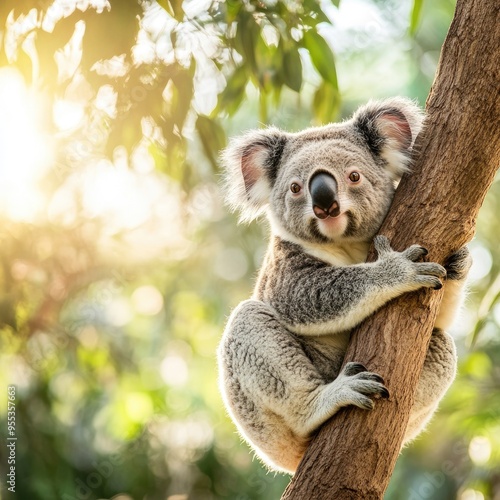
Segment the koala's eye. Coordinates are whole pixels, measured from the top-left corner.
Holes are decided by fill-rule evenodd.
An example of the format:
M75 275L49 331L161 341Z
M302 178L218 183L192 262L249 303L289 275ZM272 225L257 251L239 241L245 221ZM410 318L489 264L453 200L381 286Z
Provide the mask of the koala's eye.
M294 182L290 185L290 189L292 193L297 194L301 191L302 188L301 187L299 184Z
M361 176L359 172L354 171L349 174L349 180L354 183L360 182Z

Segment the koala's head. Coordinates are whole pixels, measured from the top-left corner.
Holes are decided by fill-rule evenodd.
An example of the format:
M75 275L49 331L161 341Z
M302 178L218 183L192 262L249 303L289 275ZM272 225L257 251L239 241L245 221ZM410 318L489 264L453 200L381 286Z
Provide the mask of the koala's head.
M377 232L389 208L397 182L408 167L414 140L422 125L422 111L411 101L400 97L386 100L371 102L357 110L351 119L343 123L308 129L297 133L287 133L276 128L251 131L231 141L222 158L226 171L227 198L233 208L241 210L242 220L251 220L266 211L274 232L285 239L301 243L326 244L353 241L369 241Z

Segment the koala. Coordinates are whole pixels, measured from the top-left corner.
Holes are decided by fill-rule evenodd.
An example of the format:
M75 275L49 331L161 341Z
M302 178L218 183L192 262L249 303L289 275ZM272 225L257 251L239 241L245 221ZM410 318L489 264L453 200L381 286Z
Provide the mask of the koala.
M222 155L228 199L232 207L240 210L242 220L250 221L262 214L266 215L270 225L270 243L251 298L239 304L230 316L218 349L219 383L225 404L240 433L270 469L291 473L295 471L315 431L342 407L352 405L368 410L374 408L374 399L390 397L382 377L358 363L348 363L342 367L351 330L387 302L405 293L425 288L438 289L445 285L443 301L435 325L405 436L405 442L415 438L428 422L455 375L456 353L453 340L446 332L461 304L465 279L471 263L468 249L464 247L451 256L443 267L437 263L421 261L428 251L417 243L401 252L393 251L386 237L376 235L385 217L402 174L408 171L413 143L423 123L423 113L412 101L402 98L370 102L356 111L349 121L292 133L273 128L251 131L232 141ZM374 262L366 263L368 248L373 241L379 258Z

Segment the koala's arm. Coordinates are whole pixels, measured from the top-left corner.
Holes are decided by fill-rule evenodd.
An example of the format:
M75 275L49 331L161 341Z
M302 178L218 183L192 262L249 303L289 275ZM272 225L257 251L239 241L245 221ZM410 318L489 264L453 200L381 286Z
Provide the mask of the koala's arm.
M351 329L390 300L405 293L425 287L438 289L442 287L441 279L445 278L446 270L436 263L415 262L428 252L418 245L413 245L403 252L396 252L391 249L387 238L380 236L374 239L379 258L376 262L337 267L331 266L305 253L300 246L277 239L274 250L274 254L265 265L254 297L268 303L275 309L280 319L291 331L305 335L331 334Z

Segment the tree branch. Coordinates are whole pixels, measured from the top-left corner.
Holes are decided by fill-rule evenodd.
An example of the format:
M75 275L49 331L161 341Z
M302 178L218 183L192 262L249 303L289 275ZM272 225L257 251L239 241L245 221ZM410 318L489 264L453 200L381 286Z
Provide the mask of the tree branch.
M380 232L389 237L394 248L399 251L417 242L430 249L429 260L439 262L468 242L474 234L476 217L500 162L500 6L497 0L459 0L453 21L443 47L437 74L427 101L427 127L417 140L416 149L419 153L411 173L402 179L389 213ZM380 400L371 413L352 407L344 409L321 429L307 451L293 479L282 498L302 500L382 499L398 457L413 402L415 389L421 372L442 292L427 290L403 296L383 308L354 331L344 362L357 361L383 376L391 395L388 401Z

